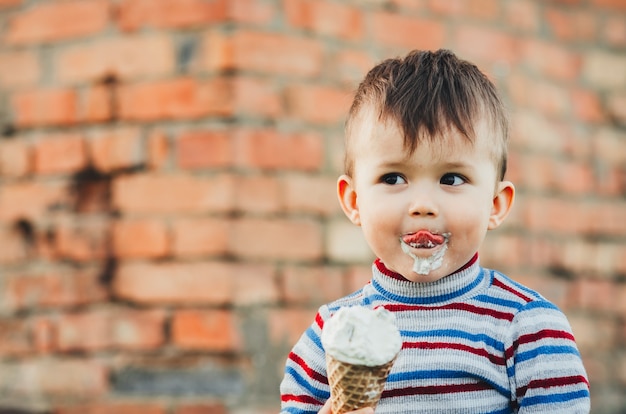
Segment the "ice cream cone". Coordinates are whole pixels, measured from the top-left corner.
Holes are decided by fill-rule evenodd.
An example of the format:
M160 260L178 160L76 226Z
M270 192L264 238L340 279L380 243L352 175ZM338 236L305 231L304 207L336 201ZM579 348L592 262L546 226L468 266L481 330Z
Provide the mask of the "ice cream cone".
M331 406L332 414L340 414L366 407L375 407L380 399L385 384L394 362L395 358L383 365L377 366L370 366L358 365L342 362L327 354L326 356L327 368L327 374L331 391Z

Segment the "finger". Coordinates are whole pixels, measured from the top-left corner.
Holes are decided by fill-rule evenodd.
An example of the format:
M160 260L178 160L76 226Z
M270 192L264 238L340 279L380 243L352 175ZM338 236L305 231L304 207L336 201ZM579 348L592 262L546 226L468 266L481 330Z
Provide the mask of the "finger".
M331 409L331 401L332 400L328 399L318 414L332 414Z

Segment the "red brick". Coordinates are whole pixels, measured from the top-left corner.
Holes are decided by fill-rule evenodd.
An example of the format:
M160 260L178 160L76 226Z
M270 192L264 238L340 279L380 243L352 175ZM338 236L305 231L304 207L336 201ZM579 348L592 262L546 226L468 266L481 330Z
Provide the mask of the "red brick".
M595 132L591 138L591 144L593 153L596 158L601 160L608 165L622 165L626 164L626 142L623 138L623 136L617 129L607 128L602 128Z
M587 211L587 220L588 224L587 231L593 234L604 235L610 235L617 236L626 234L626 205L625 201L612 200L608 201L599 201L589 204Z
M364 263L371 262L373 258L371 250L366 242L360 227L354 225L343 217L333 220L327 224L325 229L324 252L324 256L329 258L331 261L335 261L341 263L351 263L349 262Z
M21 275L14 275L7 277L5 284L5 293L3 297L6 305L9 309L18 310L24 309L77 306L104 301L107 297L107 291L100 281L99 269L88 271L82 271L56 270L52 269L43 274Z
M506 8L505 12L507 25L524 33L536 34L540 28L541 22L540 10L537 3L531 0L522 0L506 4Z
M485 27L481 27L459 26L455 32L454 43L456 52L463 58L477 61L494 62L505 62L509 64L513 64L517 63L519 56L518 47L516 38L500 31Z
M411 17L402 15L385 12L377 12L372 15L372 27L371 32L375 42L385 45L402 47L409 49L424 49L431 50L438 49L444 46L446 39L445 28L441 23L428 19Z
M524 242L519 236L513 235L508 235L496 233L488 235L480 249L480 253L481 263L488 267L498 269L503 271L510 268L515 268L525 264Z
M172 253L178 257L201 257L207 255L219 255L227 253L230 228L230 220L222 218L205 218L191 219L177 219L172 225Z
M36 317L31 321L31 336L34 349L40 354L47 354L56 350L56 323L52 321L52 318L44 316Z
M7 30L5 41L11 44L38 43L44 43L73 38L83 37L95 34L105 29L109 23L110 7L109 2L105 0L95 0L69 1L63 0L50 3L40 3L16 15L8 21Z
M571 52L561 45L553 43L548 43L536 40L525 40L520 43L520 50L524 65L534 71L546 77L561 81L574 81L580 75L581 65L581 59L579 55Z
M612 349L615 345L617 338L617 331L614 323L609 319L605 317L593 317L586 315L573 314L568 317L570 323L578 346L582 354L591 353L591 354Z
M233 206L234 198L233 176L225 175L220 175L208 177L201 177L179 174L146 174L123 175L113 180L112 193L112 198L114 206L122 211L140 213L168 213L179 212L184 213L218 211L227 211Z
M281 116L284 112L282 92L279 87L274 85L272 82L262 79L257 79L249 77L240 76L233 80L235 106L237 113L258 117L271 118L276 118Z
M48 210L54 206L61 205L67 205L69 201L69 195L65 184L56 182L45 182L47 183L28 181L11 183L3 183L0 193L0 219L9 221L22 218L29 219L38 219L48 212Z
M310 77L314 77L320 74L323 63L323 50L321 45L318 41L282 34L270 33L241 30L229 36L225 36L214 32L209 32L204 39L204 59L206 68L210 70L222 69L234 69L278 75Z
M116 276L113 286L114 293L118 297L135 302L153 304L165 303L180 304L192 303L218 305L233 304L249 305L256 303L271 303L277 300L277 292L274 280L274 271L271 266L253 265L238 265L220 262L191 262L189 263L135 264L122 264Z
M313 323L316 313L315 309L282 308L269 311L268 320L270 339L274 344L292 344L296 343L306 329Z
M89 87L84 93L81 99L81 103L79 108L78 119L82 122L96 122L111 121L115 115L114 89L109 85L98 84Z
M355 265L350 267L347 271L345 275L346 281L347 292L354 292L359 289L371 282L372 274L371 266L364 266L366 265L359 266Z
M585 162L577 161L565 161L557 163L557 174L556 181L558 188L564 192L573 194L584 195L593 192L595 185L595 177L593 167Z
M215 402L216 403L200 404L196 404L182 405L176 408L173 414L227 414L227 410L225 406L221 403Z
M210 115L219 116L230 116L233 112L233 90L231 82L225 79L214 79L206 81L198 81L191 78L181 78L173 80L150 82L119 87L119 115L122 119L132 121L150 121L166 119L192 119Z
M300 219L264 219L242 218L233 222L230 244L230 250L235 256L247 259L271 259L294 260L315 260L322 257L322 237L321 226L312 220Z
M13 51L9 52L5 51L0 53L0 62L3 62L0 66L0 85L5 90L18 87L32 86L39 81L41 74L39 61L37 55L32 51L23 50L21 51Z
M236 186L235 203L237 210L257 214L281 212L284 205L284 197L281 182L274 177L262 176L254 175L256 176L246 176L238 177Z
M616 92L608 96L606 107L610 117L610 118L614 120L617 124L622 125L626 125L626 92Z
M176 143L176 148L177 162L178 166L184 169L213 168L232 166L234 159L234 146L233 139L227 130L198 130L196 131L190 131L181 133L177 138Z
M617 293L613 282L609 280L599 280L581 279L573 282L573 288L570 293L569 298L569 307L576 309L583 309L589 311L601 311L607 313L611 313L615 310L617 302Z
M95 402L72 405L65 405L55 408L52 412L52 414L109 414L113 413L118 414L135 414L139 413L144 414L165 414L167 413L166 409L157 403L125 402Z
M101 130L93 133L88 142L89 146L89 153L92 164L98 171L108 173L112 171L140 166L145 162L144 146L140 129L132 127L121 127L119 128Z
M327 36L348 40L357 40L363 37L364 33L364 29L363 14L358 8L344 4L332 3L325 0L320 1L310 0L288 0L283 3L285 8L286 19L288 23L297 28L312 31L318 35Z
M164 343L164 335L165 315L162 310L146 310L124 309L99 309L83 312L63 315L59 317L58 330L58 348L61 352L80 351L93 351L116 348L138 350L148 350L157 348Z
M284 184L284 202L286 211L291 212L301 212L329 216L340 213L340 206L337 198L336 187L336 177L301 175L292 174L283 178Z
M78 134L65 134L64 133L41 136L34 145L33 149L34 161L33 165L35 173L44 174L49 174L72 173L84 169L87 165L88 161L86 151L86 146L82 136Z
M320 306L321 304L330 302L348 293L344 285L344 279L341 271L337 268L325 267L318 267L288 266L283 272L283 292L285 302L289 304L303 304L313 306Z
M433 13L438 14L450 16L457 16L463 14L465 10L466 1L462 0L451 0L443 2L436 0L427 0L428 7Z
M603 109L601 100L596 92L582 89L577 89L572 91L571 98L573 113L575 118L587 122L599 123L606 119L604 109Z
M0 250L0 264L6 264L15 263L26 260L29 256L29 246L22 233L14 226L12 228L7 226L2 226L0 229L0 245L3 247Z
M66 83L78 83L98 81L112 76L116 81L129 79L144 78L152 78L172 73L175 67L175 53L172 39L164 35L128 35L123 37L105 38L97 41L65 48L60 51L55 57L55 72L59 81Z
M608 16L603 28L602 33L603 37L608 44L619 47L622 47L626 45L626 23L621 15L616 16Z
M567 311L567 307L569 303L569 299L571 287L571 282L561 279L550 278L542 274L538 275L535 271L531 275L523 274L509 274L515 281L524 285L538 292L560 308Z
M245 168L255 168L277 170L281 169L288 170L296 170L313 171L318 170L322 167L324 160L324 144L323 137L314 132L300 133L280 133L274 130L264 129L251 130L247 129L236 130L234 135L235 143L236 165Z
M53 237L55 253L56 258L80 262L86 262L105 259L109 254L109 224L107 220L72 220L64 219L58 222L53 229L54 233Z
M200 27L199 26L225 21L228 14L228 0L213 0L209 1L197 0L124 0L119 4L118 15L118 22L121 29L126 30L134 30L144 27L169 28Z
M0 0L0 8L7 8L20 5L21 4L22 4L24 0Z
M332 68L332 71L339 80L352 86L360 82L368 71L374 66L376 62L371 56L363 52L349 49L338 51L337 54L331 60L330 64Z
M170 250L170 245L168 231L167 227L163 222L149 219L134 219L132 220L118 220L113 223L111 234L112 236L112 247L114 255L120 259L143 258L157 258L167 256Z
M33 347L31 341L31 337L29 327L27 321L23 319L4 319L0 319L0 355L5 356L15 356L26 355L32 352Z
M15 139L13 140L4 140L0 141L0 176L18 178L26 175L32 170L32 151L29 144L28 144L22 139Z
M620 12L626 12L626 5L623 0L592 0L592 4L600 8L605 8L613 11Z
M287 106L287 112L289 116L316 124L338 124L344 121L350 106L352 95L349 91L330 87L306 85L295 85L288 88L286 92Z
M43 395L54 396L75 396L79 395L84 398L93 398L104 394L108 389L107 376L108 372L105 366L99 362L82 358L44 358L21 361L7 362L2 363L0 368L4 374L0 379L0 386L11 395L20 395L27 399L32 398L39 398Z
M466 5L467 11L468 16L477 18L483 20L495 20L499 17L501 12L500 7L501 2L497 0L469 0Z
M596 15L585 10L567 9L552 7L548 7L545 12L544 20L547 27L556 39L563 41L591 41L596 38L599 23Z
M229 8L228 13L229 19L235 22L253 24L261 26L268 25L277 14L277 8L273 4L263 3L256 0L229 0L227 3Z
M155 130L148 136L147 145L147 164L151 169L158 170L166 166L170 158L170 146L168 138L161 130Z
M20 126L28 127L35 126L69 125L75 123L78 117L77 102L77 95L75 91L70 89L45 89L43 90L34 90L15 93L12 97L11 104L14 115L15 122Z
M242 339L239 333L236 329L237 324L234 316L231 311L223 310L181 310L174 313L172 321L172 341L175 346L187 349L198 349L225 352L226 351L236 351L242 349Z

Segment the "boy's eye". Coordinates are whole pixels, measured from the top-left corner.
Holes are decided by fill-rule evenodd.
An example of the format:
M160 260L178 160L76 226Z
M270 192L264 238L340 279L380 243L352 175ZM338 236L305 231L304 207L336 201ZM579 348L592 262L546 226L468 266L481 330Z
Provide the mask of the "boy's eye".
M395 185L402 184L406 183L406 180L400 175L396 173L391 173L389 174L385 174L385 175L381 177L381 182L382 182L389 185Z
M452 173L448 173L441 177L440 182L441 185L457 186L466 183L466 179L462 176L458 174Z

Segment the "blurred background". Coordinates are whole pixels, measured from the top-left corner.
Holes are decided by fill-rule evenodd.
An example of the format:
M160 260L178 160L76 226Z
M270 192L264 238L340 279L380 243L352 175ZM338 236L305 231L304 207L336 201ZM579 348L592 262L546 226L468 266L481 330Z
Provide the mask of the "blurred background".
M482 264L499 270L541 292L565 311L572 325L591 380L592 413L626 413L626 0L0 0L0 413L57 414L225 414L276 413L279 409L279 385L286 356L321 304L355 290L368 280L372 257L358 230L343 216L336 201L335 182L342 165L343 123L354 88L369 68L384 58L404 55L408 50L447 48L478 65L497 84L511 112L512 131L509 177L519 190L514 211L504 227L490 233L480 254Z

